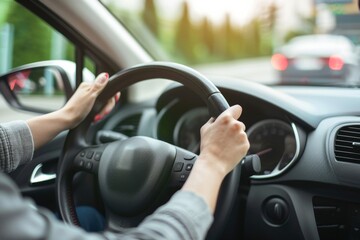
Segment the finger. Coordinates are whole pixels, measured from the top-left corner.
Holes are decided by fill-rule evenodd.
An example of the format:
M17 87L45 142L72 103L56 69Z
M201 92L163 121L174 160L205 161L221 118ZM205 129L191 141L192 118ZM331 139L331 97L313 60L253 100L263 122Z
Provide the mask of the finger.
M238 121L240 126L240 129L245 132L246 131L246 127L244 123L240 121Z
M115 105L115 103L116 103L114 98L110 98L112 99L109 99L107 103L103 109L102 109L100 113L101 115L105 115L109 113L110 111L111 113L111 111Z
M213 117L212 117L204 124L203 125L200 130L200 132L201 134L207 130L214 121L215 121Z
M206 128L214 122L216 120L212 117L202 126Z
M206 124L210 124L214 122L215 120L212 116L206 123Z
M114 95L115 101L116 102L118 102L120 98L121 94L121 92L117 92L115 96Z
M113 108L115 104L115 100L116 99L112 98L110 99L109 99L106 105L95 117L94 121L96 122L102 119L108 114L110 113Z
M100 94L100 93L105 87L108 81L109 77L108 73L100 73L95 80L93 85L92 86L91 90L98 95Z
M113 98L110 98L105 106L95 117L94 121L96 122L102 119L108 114L110 113L119 99L121 94L119 91Z
M234 105L232 106L223 112L219 117L222 115L225 115L230 114L233 118L237 120L241 116L242 110L241 106L239 105Z

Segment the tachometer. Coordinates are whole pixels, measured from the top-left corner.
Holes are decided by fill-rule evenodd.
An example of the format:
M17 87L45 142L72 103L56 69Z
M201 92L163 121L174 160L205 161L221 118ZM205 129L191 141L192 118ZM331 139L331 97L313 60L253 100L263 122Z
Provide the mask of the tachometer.
M295 136L294 131L291 125L285 122L275 119L270 119L261 121L253 125L247 132L248 137L250 144L250 148L249 152L252 154L257 154L261 157L262 171L263 175L268 175L279 171L286 167L294 158L296 154L297 149L296 140Z

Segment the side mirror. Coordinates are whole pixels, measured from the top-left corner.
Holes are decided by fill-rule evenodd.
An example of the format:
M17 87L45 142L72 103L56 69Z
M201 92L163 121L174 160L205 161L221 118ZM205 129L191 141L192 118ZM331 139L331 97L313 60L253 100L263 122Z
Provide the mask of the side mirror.
M76 66L74 62L59 60L47 61L28 64L14 69L4 75L0 76L0 91L11 107L21 110L39 113L46 113L57 110L62 107L71 96L75 87L75 74ZM88 70L84 70L84 79L91 82L94 78L94 75Z

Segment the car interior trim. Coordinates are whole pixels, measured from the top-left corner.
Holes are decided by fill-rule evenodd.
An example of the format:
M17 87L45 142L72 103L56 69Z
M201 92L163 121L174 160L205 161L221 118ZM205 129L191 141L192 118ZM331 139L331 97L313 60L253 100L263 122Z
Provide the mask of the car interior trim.
M43 165L44 164L40 163L34 169L31 175L30 182L30 184L37 184L47 182L56 179L56 174L54 173L50 174L46 173L43 172Z

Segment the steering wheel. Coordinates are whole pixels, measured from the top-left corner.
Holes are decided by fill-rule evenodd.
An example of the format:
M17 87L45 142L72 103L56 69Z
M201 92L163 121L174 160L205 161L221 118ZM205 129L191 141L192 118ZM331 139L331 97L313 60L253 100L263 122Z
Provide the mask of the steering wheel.
M105 208L108 230L120 231L125 228L134 227L157 207L164 203L174 191L180 189L186 179L188 172L180 171L176 168L180 165L193 164L197 156L193 153L162 141L147 137L137 136L107 144L91 145L85 140L86 133L92 122L96 113L104 107L107 101L119 91L131 85L140 81L157 78L163 78L179 82L199 96L207 105L211 116L216 117L230 106L213 83L196 71L190 68L179 64L162 62L155 62L148 64L143 64L118 72L110 78L109 82L97 99L93 108L84 121L68 133L58 167L56 189L60 213L64 221L74 225L79 225L73 198L72 181L74 176L77 172L84 171L97 175L101 195ZM207 239L216 239L220 236L224 228L235 201L240 177L239 168L235 168L224 180L219 195L213 223L207 235Z

